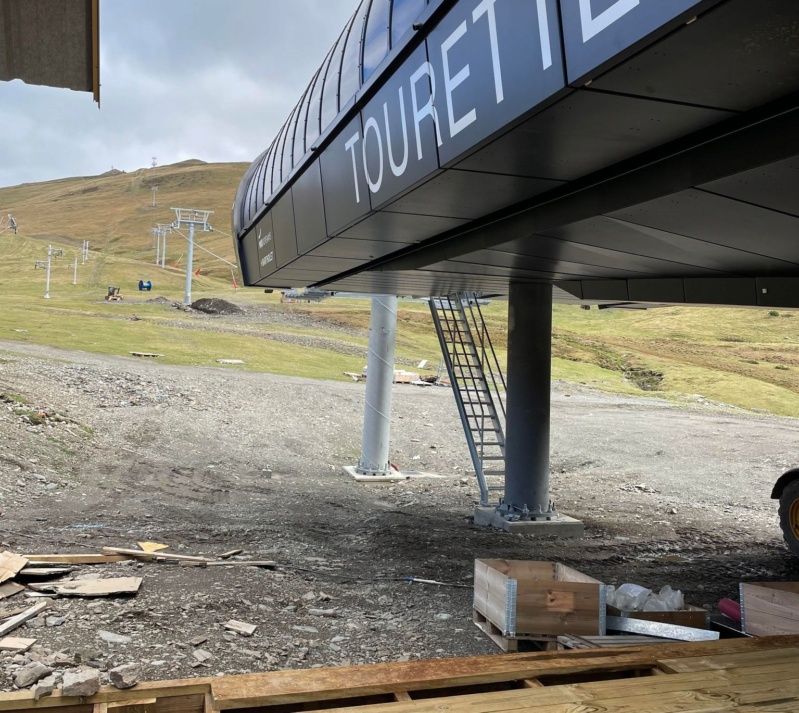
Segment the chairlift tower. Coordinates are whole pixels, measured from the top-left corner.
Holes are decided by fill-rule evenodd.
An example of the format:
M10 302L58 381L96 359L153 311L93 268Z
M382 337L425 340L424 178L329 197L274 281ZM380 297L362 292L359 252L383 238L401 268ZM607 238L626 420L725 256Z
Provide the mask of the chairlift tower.
M157 227L160 232L161 240L162 238L161 257L161 263L160 265L162 269L165 269L166 244L166 238L167 234L172 234L173 228L171 224L157 224Z
M160 236L160 228L152 228L151 230L154 240L154 245L156 252L155 264L159 266L160 260L160 249L161 245Z
M183 226L188 226L189 230L187 256L185 293L183 305L191 305L191 289L193 265L193 251L195 228L201 232L212 232L212 228L209 223L208 220L213 211L202 210L198 209L173 208L176 214L176 218L172 225L173 229L178 230Z
M152 206L150 207L156 208L156 196L158 188L155 182L156 175L157 159L155 156L153 156L151 165L152 169L152 177L153 181L152 186Z
M51 245L48 245L47 259L46 274L46 290L44 296L45 299L50 299L50 288L51 266L51 258L54 251Z
M18 225L12 213L8 213L6 217L0 217L0 234L10 230L16 235L18 231Z

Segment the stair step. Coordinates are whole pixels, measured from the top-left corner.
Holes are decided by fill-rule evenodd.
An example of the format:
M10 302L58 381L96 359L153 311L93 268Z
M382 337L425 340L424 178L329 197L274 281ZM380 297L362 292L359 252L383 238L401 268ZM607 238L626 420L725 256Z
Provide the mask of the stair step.
M482 457L481 455L481 460L485 461L494 460L492 461L505 460L505 455L490 456L483 455Z
M504 490L504 485L491 485L493 486L488 486L485 488L489 491L499 491Z
M503 470L483 470L483 475L505 475L505 471Z

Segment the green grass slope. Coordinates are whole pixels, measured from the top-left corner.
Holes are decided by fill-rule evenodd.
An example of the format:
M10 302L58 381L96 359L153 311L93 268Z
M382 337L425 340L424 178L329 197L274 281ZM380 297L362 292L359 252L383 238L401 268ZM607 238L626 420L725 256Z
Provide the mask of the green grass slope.
M364 363L369 321L369 301L336 299L317 304L280 304L279 297L254 289L234 290L229 266L197 248L194 263L202 272L193 282L193 297L219 296L249 307L247 317L215 318L177 311L169 305L146 303L158 295L178 302L183 298L185 239L169 235L167 269L157 267L150 228L173 219L169 206L204 208L215 211L212 222L221 232L230 233L230 206L246 164L185 163L157 168L158 208L151 208L151 170L0 188L0 213L12 212L20 224L20 235L0 234L0 300L0 339L45 344L99 353L127 355L131 351L159 352L167 363L217 366L217 358L244 359L246 369L319 378L344 378L343 371L359 371ZM799 416L799 318L794 311L679 307L630 312L577 308L560 304L555 307L553 339L553 377L616 392L694 401L698 396L739 407L790 416ZM426 304L402 302L400 310L397 349L398 363L405 367L426 358L434 371L441 356ZM507 305L496 301L484 309L500 360L504 363L507 343ZM197 244L234 263L232 238L217 232L197 235ZM33 269L35 260L46 258L47 244L64 249L65 257L52 260L51 299L44 300L45 271ZM78 285L73 285L71 263L86 238L92 243L90 263L78 267ZM126 300L114 304L102 300L108 285L119 285ZM153 280L153 293L137 293L138 279Z

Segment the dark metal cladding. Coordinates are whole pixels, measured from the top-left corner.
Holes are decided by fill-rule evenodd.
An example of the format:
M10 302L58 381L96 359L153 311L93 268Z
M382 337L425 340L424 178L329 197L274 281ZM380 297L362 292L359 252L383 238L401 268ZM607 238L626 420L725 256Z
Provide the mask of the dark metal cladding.
M316 285L338 290L427 295L466 289L506 295L510 281L558 283L557 300L730 303L787 306L798 300L799 252L794 238L799 232L799 2L792 0L466 0L352 0L355 13L271 145L246 172L234 205L235 240L246 283L269 288Z

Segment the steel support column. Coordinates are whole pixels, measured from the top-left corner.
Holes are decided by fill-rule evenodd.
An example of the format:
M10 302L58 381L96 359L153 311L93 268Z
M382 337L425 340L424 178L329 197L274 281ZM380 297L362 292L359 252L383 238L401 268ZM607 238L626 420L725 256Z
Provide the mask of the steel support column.
M365 399L365 407L361 457L355 472L364 475L384 476L392 473L388 456L390 436L390 424L397 317L397 296L373 296L371 303L369 346L367 361L367 375Z
M506 468L504 505L499 508L508 517L552 518L555 514L549 495L550 391L551 370L552 288L551 284L525 284L511 282L509 292L507 382L508 380L505 460Z

